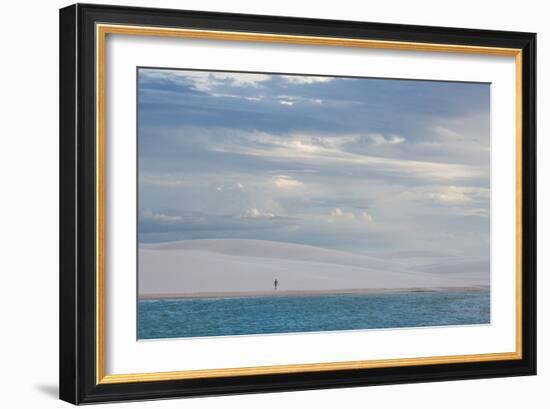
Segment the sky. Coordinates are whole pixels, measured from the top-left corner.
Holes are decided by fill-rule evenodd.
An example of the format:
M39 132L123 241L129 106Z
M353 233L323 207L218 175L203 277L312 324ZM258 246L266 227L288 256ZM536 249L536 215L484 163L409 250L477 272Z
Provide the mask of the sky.
M139 243L150 243L194 239L244 238L304 244L364 254L410 251L419 251L489 256L490 150L490 84L475 83L201 71L139 68L138 74L138 168Z

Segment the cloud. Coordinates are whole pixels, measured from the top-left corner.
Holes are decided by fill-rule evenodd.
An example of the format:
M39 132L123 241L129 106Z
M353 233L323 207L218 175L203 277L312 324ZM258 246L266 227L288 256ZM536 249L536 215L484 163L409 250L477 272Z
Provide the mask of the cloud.
M333 208L330 213L331 217L338 219L350 221L355 219L355 217L354 213L350 211L348 212L343 211L341 208ZM333 221L333 219L329 219L329 221Z
M182 218L178 215L169 215L162 213L157 213L147 209L143 209L140 213L141 213L141 220L145 221L160 222L173 222L180 221Z
M256 207L250 207L240 214L232 215L214 215L203 212L183 212L176 217L172 216L167 220L160 212L147 210L140 210L139 233L142 239L149 241L158 241L190 239L206 238L214 234L220 237L244 237L262 232L269 237L269 232L284 231L295 228L296 219L288 217L279 216L275 213ZM151 214L156 215L150 218Z
M477 200L487 200L490 194L489 189L485 188L464 187L456 186L449 186L435 192L429 193L428 197L433 200L444 203L468 203Z
M471 208L467 209L457 210L459 211L457 212L463 216L468 216L477 217L488 218L490 214L489 209L485 208Z
M237 87L260 87L262 83L270 79L271 75L261 74L202 71L178 70L140 69L140 79L144 81L157 81L179 83L190 83L195 90L209 93L215 89L222 86ZM224 94L217 94L221 96Z
M208 147L213 151L223 153L230 153L287 162L293 162L300 161L304 167L313 165L322 166L339 166L367 168L383 173L423 179L442 180L448 180L479 177L485 175L485 169L480 167L451 163L377 156L345 149L347 144L351 144L360 138L356 135L324 135L316 136L304 134L278 135L262 132L254 132L241 135L245 141L227 141Z
M245 217L250 218L256 219L257 218L272 218L276 217L274 213L270 212L263 212L259 210L255 207L254 207L247 209L245 212Z
M305 84L326 83L331 82L335 77L312 76L296 75L282 75L281 77L291 84Z
M362 211L360 215L363 220L370 222L372 222L374 219L372 215L365 211Z
M435 125L432 127L432 131L436 136L441 138L455 140L461 137L460 133L457 132L445 126L441 125Z
M240 73L225 73L220 72L216 73L210 74L215 80L222 81L228 81L232 87L259 87L264 82L270 79L271 77L270 75L262 74Z
M251 144L256 143L263 146L277 148L286 148L297 153L303 152L306 153L319 153L326 149L341 150L345 145L358 142L360 138L359 135L333 134L320 134L316 135L299 133L295 133L287 135L279 135L262 132L255 132L255 133L241 135Z
M304 186L304 184L298 180L286 175L277 175L272 177L272 180L276 187L280 189L293 189L300 188Z
M279 103L283 105L292 106L299 102L305 104L319 105L323 105L324 101L322 98L310 98L302 96L298 96L294 95L293 96L285 95L278 95L276 98Z
M240 182L229 182L223 183L217 182L210 185L211 189L215 190L217 192L239 192L244 190L244 185Z
M217 98L225 98L242 99L250 101L260 101L264 99L264 97L260 95L261 96L250 96L233 94L223 93L215 93L211 92L210 95Z
M344 211L338 207L334 208L330 211L330 216L333 218L346 220L348 221L355 220L359 220L368 222L372 222L374 219L372 215L366 211L362 211L354 213L353 211ZM334 220L329 219L330 222Z
M466 202L470 200L470 199L463 190L457 188L452 186L442 191L436 193L432 193L429 195L430 199L436 200L440 202L450 202L454 203L459 202Z
M489 188L484 188L464 186L449 186L439 189L428 194L428 199L443 208L439 210L452 217L465 217L488 218L490 214L489 202L490 194Z
M376 134L372 134L368 135L368 137L374 145L396 145L405 142L405 138L393 135L386 137L383 135L378 133Z
M339 208L333 208L331 212L331 216L338 217L344 216L343 215L343 211Z

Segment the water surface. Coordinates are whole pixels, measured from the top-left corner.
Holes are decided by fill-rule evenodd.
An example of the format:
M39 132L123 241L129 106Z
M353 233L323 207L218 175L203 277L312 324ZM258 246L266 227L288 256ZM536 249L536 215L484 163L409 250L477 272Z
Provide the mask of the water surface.
M490 300L489 291L449 291L445 292L413 292L386 294L365 294L293 296L185 299L141 300L138 306L138 338L142 339L280 333L414 327L456 325L486 324L490 322Z

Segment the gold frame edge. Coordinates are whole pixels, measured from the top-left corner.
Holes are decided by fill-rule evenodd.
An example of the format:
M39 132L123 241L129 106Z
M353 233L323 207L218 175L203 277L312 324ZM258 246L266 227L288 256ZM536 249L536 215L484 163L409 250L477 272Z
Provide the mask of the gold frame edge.
M171 380L198 379L221 377L261 375L360 369L475 362L484 362L522 359L522 155L522 49L444 44L373 40L310 36L301 36L244 32L170 28L111 24L96 24L96 205L96 384L111 384ZM106 374L105 330L105 180L105 44L107 34L172 37L214 40L260 42L304 45L333 46L409 51L461 53L506 56L514 56L516 68L516 270L516 351L512 352L372 360L249 367L122 374Z

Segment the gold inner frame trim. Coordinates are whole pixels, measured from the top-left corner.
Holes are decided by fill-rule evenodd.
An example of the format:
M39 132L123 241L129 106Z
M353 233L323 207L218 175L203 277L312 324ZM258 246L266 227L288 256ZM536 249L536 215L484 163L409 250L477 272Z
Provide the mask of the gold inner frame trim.
M444 44L406 42L327 37L286 35L244 32L172 28L107 24L96 24L96 210L96 384L103 384L192 379L254 375L298 373L356 369L379 368L457 363L517 360L522 358L522 140L522 49ZM105 374L105 179L105 44L107 34L233 41L303 45L363 48L408 51L478 54L515 57L516 73L516 252L516 350L512 352L406 358L356 361L330 362L303 364L230 368L123 374Z

